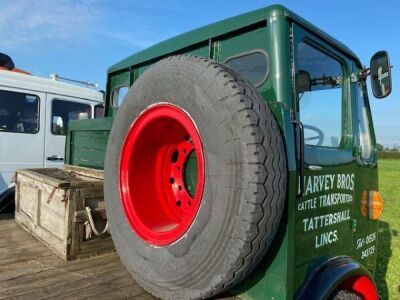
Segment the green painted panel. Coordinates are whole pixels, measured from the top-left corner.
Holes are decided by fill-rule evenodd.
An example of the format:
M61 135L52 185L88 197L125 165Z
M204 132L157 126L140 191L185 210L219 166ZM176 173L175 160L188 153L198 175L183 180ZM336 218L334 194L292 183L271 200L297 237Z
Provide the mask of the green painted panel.
M67 139L66 162L68 164L99 169L104 169L104 162L105 154L109 133L111 129L113 118L101 118L99 119L72 121L69 124L68 135Z
M209 50L209 46L207 43L207 45L194 48L193 50L185 51L185 53L190 55L197 56L209 57L210 52Z

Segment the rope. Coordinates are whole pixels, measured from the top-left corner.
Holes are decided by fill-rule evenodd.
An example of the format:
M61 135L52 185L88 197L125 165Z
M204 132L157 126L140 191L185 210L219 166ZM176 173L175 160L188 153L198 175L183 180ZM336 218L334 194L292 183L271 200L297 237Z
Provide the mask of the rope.
M100 232L97 230L95 225L93 219L91 212L91 208L87 206L86 207L86 211L88 216L89 222L90 225L92 230L96 236L101 236L108 232L109 227L108 226L108 220L107 222L104 229Z

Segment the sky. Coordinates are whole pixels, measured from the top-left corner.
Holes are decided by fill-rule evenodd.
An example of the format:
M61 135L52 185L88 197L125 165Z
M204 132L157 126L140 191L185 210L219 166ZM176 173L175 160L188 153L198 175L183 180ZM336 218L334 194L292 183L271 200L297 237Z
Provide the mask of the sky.
M147 47L184 32L230 17L277 3L269 1L253 0L174 1L100 0L15 0L11 1L1 0L0 5L0 52L6 53L12 57L17 67L28 71L36 75L46 77L54 72L61 76L81 80L88 80L99 84L100 89L104 89L108 67L128 56ZM378 142L389 147L400 146L400 89L398 84L400 79L400 41L398 33L400 26L400 1L393 0L383 1L354 1L344 0L330 1L293 0L279 2L342 42L355 52L364 64L368 66L370 58L378 50L388 50L392 66L393 90L390 96L382 100L375 99L370 92L370 103Z

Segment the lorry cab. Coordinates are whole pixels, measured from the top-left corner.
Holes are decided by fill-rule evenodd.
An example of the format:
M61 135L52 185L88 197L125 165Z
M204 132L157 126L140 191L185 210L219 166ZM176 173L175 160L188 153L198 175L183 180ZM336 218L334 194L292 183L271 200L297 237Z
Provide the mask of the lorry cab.
M90 119L95 117L96 106L103 104L103 95L94 89L70 84L54 80L42 78L30 75L26 72L13 68L9 69L2 67L0 71L0 207L0 211L9 209L8 205L12 202L14 189L12 180L17 169L29 168L57 167L62 165L64 160L65 138L69 120Z
M255 172L262 184L285 182L285 192L276 188L252 193L246 209L254 209L252 216L271 211L271 207L257 209L249 203L262 195L281 197L283 192L284 205L276 234L264 257L252 273L239 284L230 288L230 292L246 299L332 299L345 290L362 299L378 299L373 277L376 263L378 222L383 206L378 184L376 142L365 79L371 74L373 93L378 99L387 96L391 92L390 65L386 51L380 51L372 57L369 69L364 68L354 52L338 41L284 7L277 5L234 17L178 36L137 53L108 68L105 119L74 122L70 129L67 164L105 169L105 193L111 232L117 248L120 241L122 259L133 275L148 291L163 297L190 297L199 298L225 291L212 281L208 290L192 286L177 286L171 283L171 291L166 288L169 278L142 279L134 274L143 265L150 265L150 260L166 256L178 264L179 258L168 256L169 247L183 256L190 250L178 248L180 244L195 242L206 231L193 233L194 228L204 221L194 222L182 238L164 247L143 246L147 241L138 239L134 229L129 233L129 213L123 208L117 207L128 187L124 185L123 160L131 131L139 121L142 115L150 114L154 103L147 107L137 99L157 87L165 87L164 93L156 96L161 99L165 95L180 96L167 89L185 91L177 82L168 82L168 78L160 79L153 86L151 78L163 73L178 76L186 67L179 62L204 64L219 69L217 62L237 72L256 88L259 95L272 113L283 141L286 170L276 173L276 169ZM239 185L237 194L246 189L241 180L249 174L229 178L222 184L216 185L218 170L214 170L213 179L206 183L217 191L227 187L234 188ZM131 248L146 249L146 255L155 255L136 265L125 247L132 238ZM89 136L90 131L103 146L87 140L81 146L78 141L79 135ZM224 154L215 160L216 147L210 150L209 159L215 164L225 160ZM197 111L212 107L218 109L218 104L197 104L199 109L191 114L199 119ZM137 112L142 105L142 111L123 124L122 118L128 118L126 111ZM239 133L231 139L238 140L247 133L249 126L245 124ZM271 155L271 160L280 160L268 149L251 153ZM96 155L96 162L84 155L88 146ZM219 73L235 82L239 82L221 67ZM193 79L193 95L203 79ZM233 119L239 122L241 117L225 116L221 123ZM214 78L203 89L214 87ZM227 249L225 257L233 255L234 250ZM213 134L199 126L200 133ZM246 103L247 93L237 105ZM258 120L251 111L246 117ZM136 178L150 174L147 169ZM207 177L207 170L196 175ZM208 114L211 125L214 111ZM233 150L227 149L225 153L228 157ZM171 96L164 101L172 101L176 98ZM184 109L191 111L191 102ZM160 68L151 72L154 64ZM198 77L208 72L208 66ZM221 102L231 98L221 96ZM244 168L247 163L236 163ZM251 104L242 109L252 109ZM194 269L193 278L199 273ZM214 201L222 201L223 195ZM205 280L206 273L198 281ZM243 274L242 269L234 274ZM215 228L209 232L220 232ZM256 136L260 129L251 134ZM178 65L175 70L172 62Z

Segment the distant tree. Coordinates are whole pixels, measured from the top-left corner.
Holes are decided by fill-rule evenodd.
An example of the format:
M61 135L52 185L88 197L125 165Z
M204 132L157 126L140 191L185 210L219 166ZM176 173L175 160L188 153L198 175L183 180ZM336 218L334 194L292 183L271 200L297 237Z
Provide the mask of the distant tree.
M378 151L384 151L384 147L381 143L380 145L378 142L376 146Z

